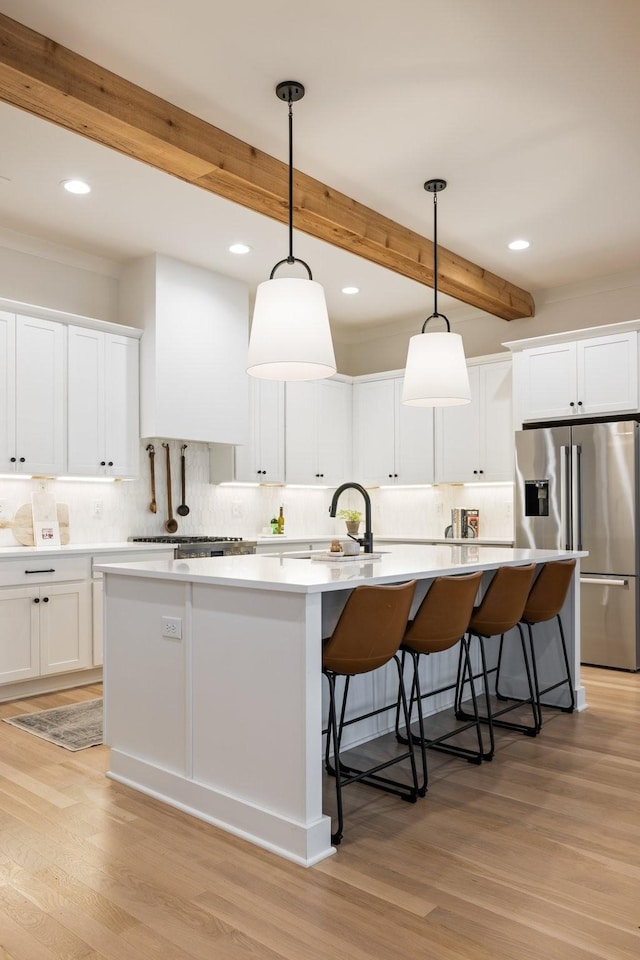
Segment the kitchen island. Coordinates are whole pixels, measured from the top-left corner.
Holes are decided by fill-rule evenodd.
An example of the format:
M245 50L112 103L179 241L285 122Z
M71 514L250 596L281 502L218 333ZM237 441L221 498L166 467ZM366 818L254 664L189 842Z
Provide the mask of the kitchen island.
M111 748L109 776L307 867L332 854L330 819L322 810L322 639L331 633L350 592L358 584L386 584L418 579L414 607L419 604L433 577L477 571L491 572L501 566L583 556L579 553L446 544L435 546L399 546L373 560L362 554L355 561L327 562L280 556L244 556L100 565L105 581L105 741ZM578 710L585 707L584 692L579 683L579 561L563 614ZM362 686L355 707L394 696L393 682ZM541 640L540 671L542 684L555 668L555 649ZM506 664L505 683L517 684L519 666Z

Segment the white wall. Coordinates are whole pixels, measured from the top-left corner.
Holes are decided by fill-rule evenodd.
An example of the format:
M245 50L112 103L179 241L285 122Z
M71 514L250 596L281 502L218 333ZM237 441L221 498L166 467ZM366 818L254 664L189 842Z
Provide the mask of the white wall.
M119 266L113 262L32 238L4 229L0 229L0 294L2 298L112 322L118 322L118 286Z
M449 315L454 330L462 335L466 356L470 358L503 351L502 342L638 319L640 315L640 276L635 273L601 278L589 285L571 286L556 289L536 298L536 313L535 317L507 322L484 313L461 310ZM410 323L397 324L379 328L377 332L368 331L365 337L340 346L341 372L353 376L395 369L404 369L409 337L418 332L425 318L421 317Z

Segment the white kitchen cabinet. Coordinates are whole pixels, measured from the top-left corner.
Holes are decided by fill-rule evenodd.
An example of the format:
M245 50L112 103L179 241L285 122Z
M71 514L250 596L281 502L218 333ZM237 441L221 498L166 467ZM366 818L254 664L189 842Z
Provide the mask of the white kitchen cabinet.
M139 471L139 441L138 340L82 327L70 326L68 332L68 474L78 476L99 476L136 477Z
M91 631L91 603L90 588L88 582L69 582L44 584L0 589L0 684L41 676L72 671L90 666L92 662Z
M468 365L472 399L470 404L439 408L436 412L436 461L435 472L437 483L512 481L514 473L514 443L511 389L511 360Z
M350 478L352 467L352 387L349 382L327 379L313 382L289 382L285 388L285 420L286 482L295 484L338 485Z
M426 484L434 481L433 412L431 408L407 406L401 403L403 377L391 377L356 381L354 388L355 475L360 482L370 485L383 485Z
M285 474L284 445L285 440L284 411L284 383L250 378L249 389L250 410L249 427L249 443L235 447L235 467L232 474L224 479L257 483L284 482Z
M611 414L637 411L639 406L638 375L638 331L625 331L614 335L554 343L523 350L518 362L518 373L523 421L529 421Z
M18 315L0 311L0 369L3 382L0 405L0 473L58 474L63 472L65 459L65 325L48 320Z

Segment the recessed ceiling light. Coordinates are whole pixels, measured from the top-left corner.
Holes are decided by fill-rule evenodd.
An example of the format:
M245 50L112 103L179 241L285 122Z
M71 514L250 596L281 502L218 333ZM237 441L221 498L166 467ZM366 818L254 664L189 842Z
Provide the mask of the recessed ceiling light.
M522 250L526 249L530 246L530 242L526 240L522 239L517 239L512 241L508 244L508 248L512 250Z
M228 248L231 253L239 255L243 255L248 253L251 251L251 247L244 243L234 243Z
M341 292L346 295L354 295L360 292L358 287L354 286L346 286L342 288Z
M62 185L67 192L78 195L91 193L91 187L86 182L79 179L62 180Z

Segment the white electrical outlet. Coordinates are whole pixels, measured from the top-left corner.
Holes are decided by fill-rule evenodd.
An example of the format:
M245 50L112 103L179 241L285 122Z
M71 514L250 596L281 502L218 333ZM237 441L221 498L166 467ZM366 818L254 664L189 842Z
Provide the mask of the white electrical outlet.
M8 499L0 499L0 519L8 519Z
M180 618L162 617L162 638L181 639L182 635L182 621Z

